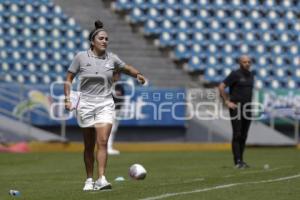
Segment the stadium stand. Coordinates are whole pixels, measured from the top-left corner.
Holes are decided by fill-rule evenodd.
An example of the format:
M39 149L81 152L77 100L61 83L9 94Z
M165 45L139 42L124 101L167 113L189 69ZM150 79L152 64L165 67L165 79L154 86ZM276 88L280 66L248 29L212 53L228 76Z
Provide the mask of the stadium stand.
M299 48L300 38L300 30L299 15L300 5L298 1L252 1L246 2L238 0L234 1L182 0L167 0L163 1L153 0L144 1L138 0L118 0L113 3L113 8L118 11L123 11L127 13L131 24L142 24L144 33L155 37L160 48L172 48L172 58L177 61L184 61L184 68L191 72L202 72L206 81L211 82L219 82L223 76L227 74L236 67L235 61L239 54L248 54L254 58L254 70L257 75L256 88L294 88L300 85L300 52ZM27 84L48 84L53 81L63 80L64 73L75 53L83 49L87 49L89 45L87 41L88 32L75 22L74 18L70 17L63 13L61 7L48 0L38 1L1 0L0 5L0 30L1 66L2 82L16 81Z
M54 81L59 81L64 80L65 72L76 52L90 48L87 39L89 32L78 24L73 17L69 17L64 13L59 5L50 0L35 1L33 0L14 0L10 1L6 0L0 0L0 30L1 66L0 70L1 74L1 82L18 82L24 84L42 84L47 85ZM159 81L159 73L150 77L154 85L163 86ZM178 77L178 80L173 86L183 85L187 82L188 78L182 78ZM181 73L172 68L169 73L177 76ZM162 65L161 61L157 57L157 66ZM139 66L143 63L145 63L145 59L137 64ZM171 86L173 85L165 82L165 86ZM163 63L164 66L170 63ZM88 24L92 24L91 20ZM149 66L144 67L149 69ZM136 62L129 62L135 64ZM155 53L154 51L151 56Z
M183 60L185 68L191 72L200 72L204 74L204 78L209 82L219 82L224 75L229 73L232 69L236 68L235 59L242 54L248 54L254 58L254 65L253 69L257 75L256 88L294 88L300 85L298 72L300 65L300 52L299 48L300 38L300 24L299 20L300 12L300 2L295 0L279 1L271 0L261 1L257 0L249 1L233 0L235 1L217 0L166 0L162 1L154 0L115 0L112 6L115 11L127 13L130 23L142 25L145 36L150 35L156 37L159 48L171 48L174 56L174 60Z
M48 0L38 1L15 1L0 1L0 33L1 37L0 41L1 55L1 74L3 74L2 81L7 82L12 82L16 81L23 84L48 84L54 81L62 81L66 70L76 52L90 47L86 40L89 33L76 24L74 19L69 17L64 14L59 6Z

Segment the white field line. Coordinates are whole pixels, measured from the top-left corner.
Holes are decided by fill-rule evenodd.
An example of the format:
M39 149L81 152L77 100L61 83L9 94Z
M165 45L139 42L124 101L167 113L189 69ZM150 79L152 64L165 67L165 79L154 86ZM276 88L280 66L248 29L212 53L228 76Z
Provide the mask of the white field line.
M237 176L243 174L252 174L261 173L270 172L277 171L283 169L292 168L295 166L284 166L282 167L273 168L267 169L258 170L248 171L249 170L245 171L240 172L242 173L237 174L233 175L235 174L231 174L223 176L225 178L227 178Z
M255 184L268 183L278 182L293 179L300 178L300 174L296 174L296 175L284 177L273 179L264 180L258 181L244 182L227 184L223 185L219 185L212 187L194 190L190 191L174 193L168 193L157 196L149 197L141 199L139 200L153 200L162 199L175 196L191 194L195 193L199 193L208 191L221 189L233 187L241 185Z
M240 173L242 174L253 174L257 173L268 172L277 171L283 169L293 168L293 166L285 166L287 167L282 167L272 168L260 170L252 171L246 171Z

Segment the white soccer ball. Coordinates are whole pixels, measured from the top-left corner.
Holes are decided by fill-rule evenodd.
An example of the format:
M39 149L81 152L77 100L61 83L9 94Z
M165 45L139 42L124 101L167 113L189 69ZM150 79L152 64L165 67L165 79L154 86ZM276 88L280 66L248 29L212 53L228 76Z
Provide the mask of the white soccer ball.
M138 180L142 180L145 179L147 172L145 168L140 164L133 164L129 169L129 176L134 179Z
M271 169L270 168L269 164L265 164L264 167L265 170Z

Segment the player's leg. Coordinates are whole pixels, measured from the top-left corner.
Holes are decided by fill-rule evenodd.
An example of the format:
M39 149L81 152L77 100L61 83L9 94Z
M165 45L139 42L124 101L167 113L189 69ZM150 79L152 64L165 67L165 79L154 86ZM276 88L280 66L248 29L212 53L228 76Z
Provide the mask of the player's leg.
M113 144L117 130L118 130L119 122L116 118L113 123L111 132L109 138L108 143L107 147L108 145L108 154L111 155L117 155L121 153L117 150L113 148Z
M87 178L83 189L84 191L89 190L93 190L93 178L94 160L94 149L96 140L95 137L95 131L93 127L91 128L83 128L83 132L84 148L84 161L86 170Z
M244 151L245 150L246 142L248 136L248 132L251 124L251 120L243 119L242 122L242 132L241 130L242 135L240 143L241 152L242 156Z
M95 125L96 133L96 144L97 146L96 155L98 166L98 179L95 183L94 189L97 190L105 189L109 189L111 188L111 184L107 182L107 181L104 175L105 173L106 166L107 160L107 144L110 133L111 132L112 124L108 123L103 123L101 124L97 124Z
M246 108L248 109L244 109L244 114L242 118L242 129L241 133L242 133L241 137L240 146L241 158L244 163L245 167L250 167L244 162L243 158L243 154L245 150L247 137L248 137L248 132L251 124L251 120L252 114L249 107Z
M82 97L79 102L78 105L76 112L77 113L76 115L77 121L80 127L82 127L83 134L84 148L84 161L86 169L87 177L88 178L93 178L94 155L95 142L96 142L95 134L95 130L93 126L91 126L93 122L94 117L93 110L93 106L89 103L88 98Z
M240 143L241 137L241 125L242 127L241 120L239 114L238 108L236 109L230 109L230 113L232 128L233 133L232 140L232 150L234 162L234 164L238 167L237 165L239 165L241 161Z

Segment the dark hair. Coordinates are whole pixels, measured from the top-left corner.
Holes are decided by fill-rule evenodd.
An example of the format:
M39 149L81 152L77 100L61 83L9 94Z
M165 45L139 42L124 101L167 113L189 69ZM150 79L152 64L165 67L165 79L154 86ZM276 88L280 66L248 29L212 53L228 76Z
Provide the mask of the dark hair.
M104 27L104 25L100 20L96 20L98 21L95 21L94 26L95 24L95 28L90 32L89 36L88 40L89 38L89 41L92 41L96 35L99 31L105 31L103 27Z

